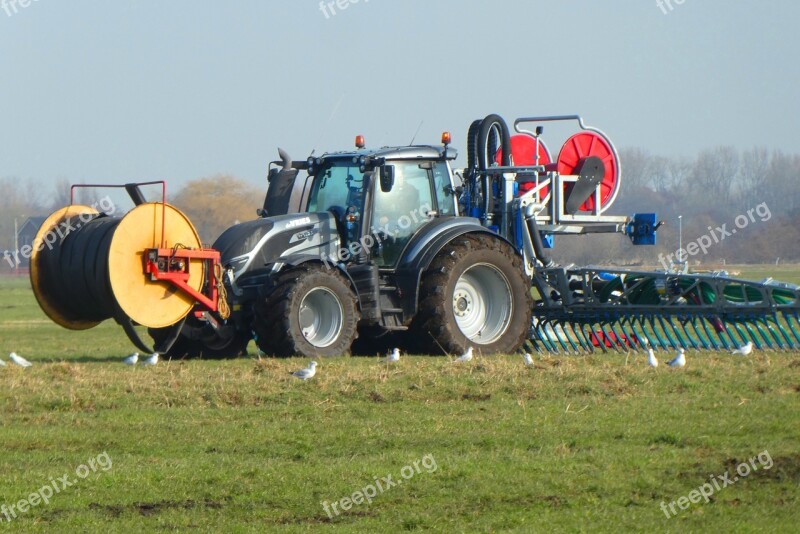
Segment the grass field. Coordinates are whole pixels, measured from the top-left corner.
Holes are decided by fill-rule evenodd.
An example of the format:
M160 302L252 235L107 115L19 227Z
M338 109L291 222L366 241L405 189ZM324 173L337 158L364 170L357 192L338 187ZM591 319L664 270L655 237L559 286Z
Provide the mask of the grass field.
M308 362L300 359L166 362L150 368L126 368L119 360L132 350L120 328L109 322L85 333L68 332L50 323L39 310L24 279L0 279L0 356L15 351L35 363L32 368L0 367L0 505L15 506L16 517L0 514L0 530L38 532L122 532L192 530L203 532L322 531L386 532L426 530L451 532L550 531L795 531L800 507L800 359L798 354L760 352L749 358L690 351L685 370L647 368L642 355L609 354L584 357L539 357L534 368L525 368L518 356L477 358L469 364L456 365L441 357L405 356L390 368L366 357L323 359L316 378L304 384L287 375ZM741 272L743 277L800 281L794 269L764 267ZM718 483L708 501L688 502L712 478ZM742 464L762 454L747 467L751 474L731 483ZM372 500L347 507L346 497L359 501L358 491ZM25 498L31 506L22 512L18 503Z

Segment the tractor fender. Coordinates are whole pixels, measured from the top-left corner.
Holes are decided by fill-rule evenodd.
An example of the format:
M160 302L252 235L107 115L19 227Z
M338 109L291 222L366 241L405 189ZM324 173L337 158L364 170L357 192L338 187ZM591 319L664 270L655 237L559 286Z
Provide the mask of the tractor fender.
M396 270L395 281L401 296L401 306L403 310L404 323L409 323L417 313L419 298L419 287L422 275L442 249L455 238L468 234L490 234L514 247L510 242L498 234L481 225L478 219L465 217L449 217L436 219L424 227L412 240L406 248Z
M357 300L358 311L362 311L361 298L355 281L342 263L334 263L325 260L321 260L320 257L306 254L296 254L284 258L280 261L281 267L272 274L276 274L288 268L292 268L304 265L312 264L323 267L330 270L335 270L345 277L351 288Z

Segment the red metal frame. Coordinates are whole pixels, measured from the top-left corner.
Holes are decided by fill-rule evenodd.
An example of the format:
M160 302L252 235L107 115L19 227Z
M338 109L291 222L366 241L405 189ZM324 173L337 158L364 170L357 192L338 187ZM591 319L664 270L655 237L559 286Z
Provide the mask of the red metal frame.
M179 288L191 297L207 311L218 312L218 301L219 293L218 282L215 275L216 266L220 264L220 252L213 249L160 249L147 249L145 256L145 273L150 275L152 281L165 281ZM208 294L196 290L188 285L190 275L189 268L191 259L201 259L205 261L208 272ZM167 266L167 270L162 271L159 266L159 260ZM184 260L179 265L175 267L175 260Z

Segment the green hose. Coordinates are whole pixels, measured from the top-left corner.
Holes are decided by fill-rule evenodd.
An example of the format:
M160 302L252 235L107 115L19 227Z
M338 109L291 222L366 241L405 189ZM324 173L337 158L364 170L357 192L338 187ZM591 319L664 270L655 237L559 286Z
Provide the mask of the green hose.
M651 305L657 305L662 301L655 284L655 278L649 278L642 276L627 276L624 286L621 277L617 277L605 284L598 294L599 300L604 303L608 301L614 291L623 291L626 285L629 288L639 284L636 288L629 292L628 299L632 304ZM728 284L723 292L726 301L731 303L762 302L762 294L760 290L751 286L736 284ZM691 279L681 278L678 283L683 291L689 290L688 295L694 295L700 303L713 304L716 299L716 295L711 285L706 282L701 282L693 288L697 282ZM776 304L785 305L795 303L795 298L793 292L785 289L774 289L771 293Z

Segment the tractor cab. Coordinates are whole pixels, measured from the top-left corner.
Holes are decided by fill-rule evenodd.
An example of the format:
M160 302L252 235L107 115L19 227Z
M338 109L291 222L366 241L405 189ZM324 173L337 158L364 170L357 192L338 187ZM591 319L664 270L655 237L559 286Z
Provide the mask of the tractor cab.
M457 215L457 201L452 184L449 162L457 156L452 149L429 146L410 146L372 150L363 149L354 152L325 154L320 158L309 158L306 168L312 180L305 208L305 212L332 212L336 217L342 240L342 248L349 252L348 257L357 258L359 263L373 263L382 268L391 268L396 265L414 235L434 218Z

